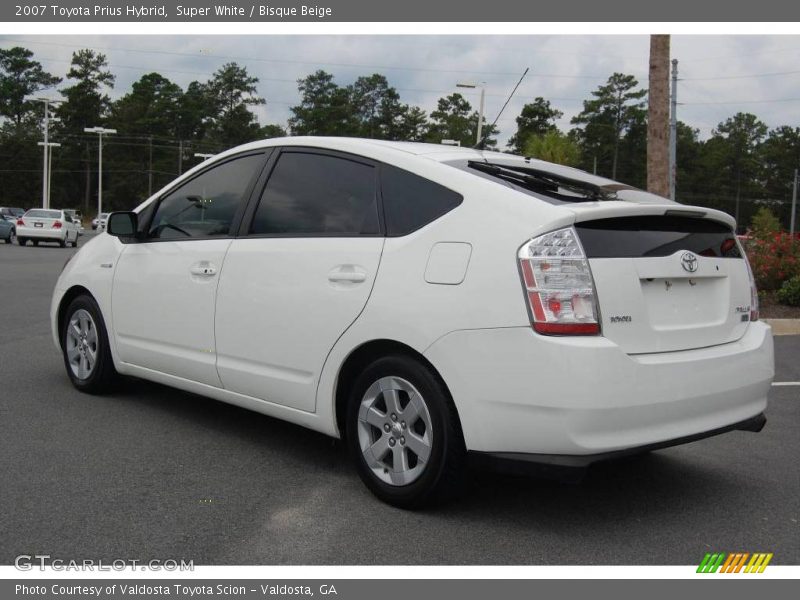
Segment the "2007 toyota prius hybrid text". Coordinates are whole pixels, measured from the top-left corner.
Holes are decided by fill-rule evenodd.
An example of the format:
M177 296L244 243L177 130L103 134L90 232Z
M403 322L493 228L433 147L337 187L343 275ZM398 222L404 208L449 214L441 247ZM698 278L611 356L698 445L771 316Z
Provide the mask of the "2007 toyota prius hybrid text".
M758 298L748 261L734 233L734 220L722 212L684 205L574 169L514 155L437 145L340 138L294 137L257 142L229 150L187 172L131 212L111 213L105 230L76 253L61 272L51 304L52 331L71 380L78 389L95 394L110 388L119 374L135 376L228 402L344 439L365 485L384 502L413 508L454 496L470 462L514 470L579 470L596 461L678 444L732 430L760 431L774 369L771 329L758 319Z

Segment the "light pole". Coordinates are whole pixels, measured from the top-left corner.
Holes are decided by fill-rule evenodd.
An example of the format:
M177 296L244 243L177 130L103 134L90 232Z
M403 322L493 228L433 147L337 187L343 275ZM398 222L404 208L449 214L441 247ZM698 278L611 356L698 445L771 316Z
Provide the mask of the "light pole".
M482 138L483 119L485 98L485 82L457 82L456 87L460 88L475 89L479 87L481 91L480 95L479 114L476 139L476 145L480 145Z
M44 106L44 117L42 122L44 138L44 142L38 144L43 146L43 153L42 208L49 208L49 140L49 126L50 122L56 122L61 120L50 116L50 105L60 104L61 101L45 97L25 96L25 100L42 102Z
M91 128L84 128L84 132L89 133L94 133L98 135L99 144L98 161L98 207L97 214L98 220L102 210L102 182L103 172L102 168L103 146L103 136L105 135L118 133L116 129L109 129L98 126Z
M46 177L46 202L44 208L50 208L52 166L52 149L55 147L60 147L61 143L47 142L39 142L38 145L45 147L46 153L46 157L45 161L47 166Z

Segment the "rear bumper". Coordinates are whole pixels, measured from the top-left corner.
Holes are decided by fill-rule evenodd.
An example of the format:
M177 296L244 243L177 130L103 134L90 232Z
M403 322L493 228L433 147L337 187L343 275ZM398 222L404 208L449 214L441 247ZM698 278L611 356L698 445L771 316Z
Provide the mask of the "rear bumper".
M47 240L58 241L65 241L67 234L66 229L62 228L61 229L25 227L17 227L17 237L25 239Z
M664 448L685 444L736 430L754 432L760 432L768 421L762 412L749 419L712 430L678 438L615 451L594 454L576 455L557 455L469 451L469 462L475 467L516 475L534 475L569 480L581 479L586 468L595 463L613 460Z
M424 354L439 370L456 402L468 450L487 453L585 457L577 462L595 463L598 456L621 451L635 452L657 445L674 445L675 440L695 439L737 427L764 413L774 369L771 329L763 322L754 322L740 340L727 344L694 350L630 356L604 337L543 337L526 328L487 329L454 332L438 340Z

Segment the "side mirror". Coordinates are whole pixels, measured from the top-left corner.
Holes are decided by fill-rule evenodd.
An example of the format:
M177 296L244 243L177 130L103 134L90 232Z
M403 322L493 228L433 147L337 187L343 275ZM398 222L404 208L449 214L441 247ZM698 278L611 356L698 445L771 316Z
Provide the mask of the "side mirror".
M123 241L132 241L137 237L138 223L138 215L134 212L127 211L125 212L115 212L108 215L106 222L106 233L119 238Z

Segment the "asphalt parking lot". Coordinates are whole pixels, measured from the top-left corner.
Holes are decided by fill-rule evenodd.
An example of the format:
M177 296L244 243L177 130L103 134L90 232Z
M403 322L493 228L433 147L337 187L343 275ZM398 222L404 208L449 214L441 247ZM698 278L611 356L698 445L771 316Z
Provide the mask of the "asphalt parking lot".
M378 503L362 485L341 446L329 438L277 420L144 381L130 379L111 397L82 395L71 387L49 333L48 312L52 287L70 250L55 246L0 246L0 371L0 564L11 564L18 554L47 554L60 559L192 559L199 564L698 564L706 551L773 551L773 564L800 564L800 387L773 387L766 428L759 434L737 432L594 468L580 485L476 474L459 503L424 512L406 512ZM800 381L800 336L776 338L777 381Z

